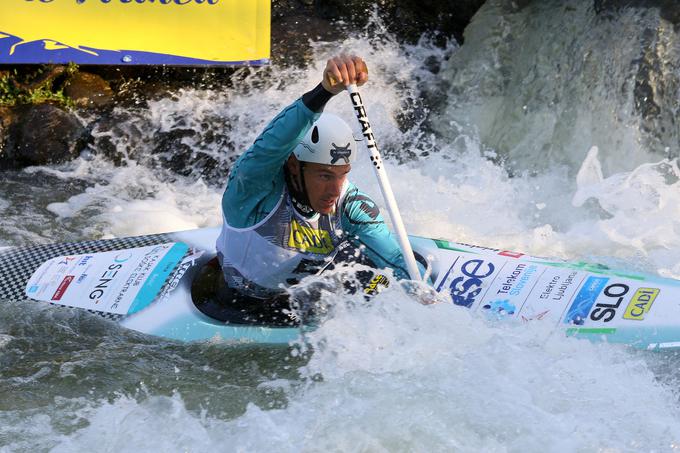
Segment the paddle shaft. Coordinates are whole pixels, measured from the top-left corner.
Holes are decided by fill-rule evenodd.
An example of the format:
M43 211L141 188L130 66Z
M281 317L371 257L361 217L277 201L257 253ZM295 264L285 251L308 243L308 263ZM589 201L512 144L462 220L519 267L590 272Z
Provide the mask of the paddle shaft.
M347 87L356 117L360 125L368 153L375 172L393 225L399 242L409 275L412 280L422 280L399 210L375 140L360 93L355 85L352 84Z

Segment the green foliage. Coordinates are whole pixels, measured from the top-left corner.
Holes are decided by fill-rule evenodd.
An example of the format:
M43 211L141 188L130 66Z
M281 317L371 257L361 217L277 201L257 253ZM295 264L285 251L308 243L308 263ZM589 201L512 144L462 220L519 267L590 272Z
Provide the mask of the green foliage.
M0 106L9 106L14 105L19 94L13 83L11 82L12 72L8 71L4 71L0 73ZM16 76L16 68L13 72L14 76Z
M6 71L0 70L0 106L11 106L25 104L38 104L47 102L71 108L75 105L64 93L64 81L78 71L78 65L71 63L67 66L45 66L26 73L20 73L16 68Z

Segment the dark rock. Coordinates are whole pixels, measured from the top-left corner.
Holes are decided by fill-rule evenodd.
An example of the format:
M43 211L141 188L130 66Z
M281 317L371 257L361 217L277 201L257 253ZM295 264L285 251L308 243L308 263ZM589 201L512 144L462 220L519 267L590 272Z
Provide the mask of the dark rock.
M20 168L33 165L40 165L60 163L76 158L90 139L88 132L75 116L50 104L25 105L8 109L3 117L9 124L3 145L0 151L0 168Z
M189 129L175 129L168 132L157 132L154 137L155 146L152 151L153 160L163 168L166 168L177 174L184 176L190 176L194 178L202 177L209 182L214 182L223 181L226 175L224 174L219 162L202 150L194 148L182 142L182 139L196 136L197 132Z
M341 41L350 35L367 26L374 10L386 25L388 30L402 42L416 42L425 33L435 34L442 38L442 45L447 38L454 37L459 43L463 43L463 31L473 16L486 0L459 0L443 2L439 0L384 0L380 2L365 0L274 0L272 4L272 61L287 63L304 61L309 54L309 41Z
M241 68L230 66L206 67L137 66L130 66L122 67L103 65L99 66L82 66L81 70L100 77L108 83L113 93L112 103L120 107L127 108L137 106L146 101L163 98L172 92L189 87L199 89L227 88L231 86L233 74Z
M367 24L373 10L377 9L378 16L383 19L389 31L395 34L401 42L416 42L425 32L438 33L445 37L453 37L462 44L463 38L463 31L477 10L484 4L486 0L454 0L450 1L432 0L384 0L380 2L365 0L314 0L314 14L321 18L332 21L343 20L355 27L362 27Z
M627 8L655 8L659 10L660 17L671 23L676 27L680 26L680 11L677 0L593 0L594 10L599 14L615 18L620 11Z
M2 156L7 136L8 130L13 120L14 115L12 109L8 107L0 107L0 156Z
M620 22L623 14L630 9L638 15L640 28L631 32L638 34L640 57L631 61L630 68L635 74L633 94L634 112L640 117L641 142L664 157L676 157L678 153L676 146L680 132L677 125L677 118L680 107L677 95L680 86L678 50L678 35L680 31L680 4L675 0L594 0L593 6L597 16L612 23Z
M69 80L64 90L64 94L73 101L77 106L84 107L107 107L112 105L114 97L110 84L101 77L97 75L85 72L76 72Z
M325 19L301 14L282 17L276 21L276 25L272 24L272 42L271 53L273 62L286 65L293 65L307 61L312 57L310 42L315 41L334 41L346 37L347 32L345 28L340 27Z
M28 65L23 65L19 67L18 76L11 79L12 83L16 89L27 93L34 90L44 89L55 85L59 85L59 81L64 79L67 70L65 66L61 65L47 65L37 69Z
M463 43L463 31L477 10L484 4L486 0L461 0L444 2L437 0L403 0L394 2L394 6L389 11L388 28L393 33L410 42L415 42L426 32L435 32L446 38L453 36L458 43Z

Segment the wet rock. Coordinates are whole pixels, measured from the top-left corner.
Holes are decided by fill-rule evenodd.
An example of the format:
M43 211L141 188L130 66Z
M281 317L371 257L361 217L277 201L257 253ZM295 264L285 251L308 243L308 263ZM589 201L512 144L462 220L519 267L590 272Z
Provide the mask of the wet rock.
M310 42L321 41L332 41L346 37L347 33L346 29L333 25L330 21L318 17L301 15L284 16L277 20L276 26L272 25L272 44L271 53L273 62L291 65L307 61L312 57Z
M1 123L7 124L5 138L0 154L0 168L22 168L28 166L60 163L76 158L85 146L89 140L89 134L87 130L74 115L50 104L16 106L6 110Z
M680 30L673 25L675 12L680 11L680 3L658 0L600 0L584 2L576 0L488 0L466 29L467 42L442 67L440 74L448 83L446 92L450 101L431 117L435 130L453 141L465 133L477 136L484 147L493 151L496 161L501 162L509 172L540 172L560 166L575 174L582 165L587 151L595 144L600 149L599 160L605 175L629 170L651 159L671 158L679 156L680 131L677 120L680 107L677 95L680 89Z
M473 16L487 0L462 0L443 2L436 0L401 0L393 2L392 7L387 9L388 15L387 21L389 30L409 42L416 42L426 32L439 34L442 38L454 37L459 44L464 41L463 32Z
M676 27L680 26L680 6L676 0L593 0L593 5L596 13L615 19L622 10L632 8L645 9L654 8L659 10L660 17L674 25Z
M113 104L114 96L110 84L101 77L97 75L85 72L76 72L69 80L64 90L64 94L74 102L78 107L94 107L99 108L111 106Z
M14 88L23 93L29 93L33 91L44 90L48 90L52 87L59 86L64 79L68 69L62 65L47 65L41 68L36 69L30 65L17 66L17 77L12 77L10 81Z
M402 42L415 42L426 32L437 34L443 41L453 36L458 42L463 42L463 31L473 16L487 0L459 0L443 2L439 0L384 0L380 2L365 0L273 0L272 5L272 59L277 62L304 61L309 52L309 41L341 41L351 34L367 26L374 10L385 24L388 30Z
M183 139L197 136L195 131L188 129L175 129L168 132L159 132L155 134L154 139L156 145L152 151L152 155L155 162L163 168L168 169L177 174L184 176L191 176L195 178L201 177L206 181L215 183L219 181L224 180L225 176L219 162L207 153L195 147L190 146L182 142Z
M666 157L677 157L678 153L677 144L680 138L680 130L677 125L677 119L680 108L677 94L680 89L680 60L679 56L680 28L680 4L674 0L594 0L594 9L597 15L613 23L621 20L620 16L625 13L636 12L640 26L638 43L640 56L631 61L630 68L635 74L633 94L634 110L640 119L641 141L660 155Z
M0 156L2 156L2 150L4 150L8 130L12 122L13 116L13 112L11 108L7 107L0 107Z
M339 19L358 27L365 27L374 9L382 19L390 32L394 33L400 41L415 42L426 32L435 32L447 37L453 36L460 43L463 39L463 31L477 10L484 4L486 0L454 0L444 2L440 0L384 0L380 2L365 0L314 0L315 15L323 19L335 21Z

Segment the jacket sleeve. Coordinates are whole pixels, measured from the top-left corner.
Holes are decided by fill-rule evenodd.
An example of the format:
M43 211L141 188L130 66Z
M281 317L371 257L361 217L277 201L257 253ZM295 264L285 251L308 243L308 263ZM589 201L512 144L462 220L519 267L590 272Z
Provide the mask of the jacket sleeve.
M284 186L283 164L300 140L320 114L309 109L300 98L282 111L270 122L245 153L240 156L231 169L222 201L223 214L231 227L242 228L254 225L273 209Z
M342 222L344 231L355 244L363 248L368 258L379 268L390 267L398 279L410 279L407 268L397 240L387 227L376 203L367 195L358 190L354 185L350 184L343 203L342 212ZM423 272L422 266L418 263L421 273Z

